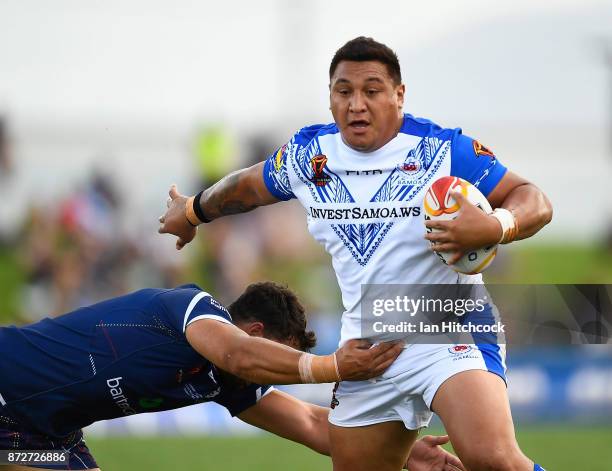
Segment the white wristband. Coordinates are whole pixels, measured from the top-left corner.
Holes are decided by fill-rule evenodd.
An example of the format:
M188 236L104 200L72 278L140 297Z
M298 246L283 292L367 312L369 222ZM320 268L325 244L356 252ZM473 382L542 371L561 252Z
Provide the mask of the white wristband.
M496 208L490 215L497 219L501 226L502 230L502 236L498 242L503 244L512 242L518 234L518 226L516 218L513 213L509 210L504 208Z
M300 357L298 363L298 367L301 383L324 383L341 381L336 353L330 355L318 356L307 353L303 353Z
M299 359L298 365L299 373L302 383L315 383L315 379L312 370L312 363L314 355L307 353L303 353Z
M339 369L336 352L333 355L334 364L335 370L336 376L337 374L338 381L342 381L340 374Z

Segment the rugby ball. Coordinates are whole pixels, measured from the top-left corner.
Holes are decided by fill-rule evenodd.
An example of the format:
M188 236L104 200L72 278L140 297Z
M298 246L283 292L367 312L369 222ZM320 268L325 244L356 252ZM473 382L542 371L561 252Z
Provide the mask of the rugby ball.
M458 217L461 209L452 196L453 191L459 191L466 197L468 201L488 214L492 212L490 204L486 198L475 186L460 178L451 176L446 176L435 181L427 191L424 198L424 216L426 220L438 220L445 221L452 220ZM485 270L491 263L495 257L497 250L497 244L468 252L457 262L453 265L448 265L455 271L466 274L476 274ZM452 252L435 252L443 263L447 264L454 254ZM427 232L439 232L439 229L427 228ZM431 245L435 250L435 243Z

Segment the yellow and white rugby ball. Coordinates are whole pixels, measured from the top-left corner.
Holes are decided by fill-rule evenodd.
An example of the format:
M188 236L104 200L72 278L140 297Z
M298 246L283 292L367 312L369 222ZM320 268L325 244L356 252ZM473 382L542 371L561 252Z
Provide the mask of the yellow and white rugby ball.
M459 215L460 209L459 205L452 196L452 192L459 191L466 197L468 201L488 214L492 212L490 204L486 198L475 186L460 178L451 176L446 176L435 181L427 191L424 198L424 214L426 220L433 220L446 221L453 220ZM473 250L467 253L457 262L453 265L448 265L455 271L466 274L476 274L485 270L491 263L495 257L497 250L497 244L491 246ZM448 252L435 252L446 265L454 253ZM426 228L428 232L438 232L439 229Z

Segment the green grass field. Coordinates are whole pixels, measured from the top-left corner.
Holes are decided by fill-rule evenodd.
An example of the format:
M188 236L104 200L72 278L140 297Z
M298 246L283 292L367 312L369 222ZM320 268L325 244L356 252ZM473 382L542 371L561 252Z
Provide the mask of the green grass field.
M150 471L163 470L248 471L327 471L332 469L330 460L294 443L268 435L254 437L234 438L202 437L131 438L121 437L109 439L89 439L88 443L103 471L144 470ZM564 426L538 426L522 428L518 434L519 443L526 454L537 460L550 471L612 471L612 427L591 428Z

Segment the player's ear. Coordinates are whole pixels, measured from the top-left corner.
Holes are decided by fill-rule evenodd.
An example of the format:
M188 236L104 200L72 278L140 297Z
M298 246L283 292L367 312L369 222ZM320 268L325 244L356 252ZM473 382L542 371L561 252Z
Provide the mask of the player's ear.
M405 90L405 86L402 82L402 84L396 86L395 94L396 93L398 105L399 110L402 110L404 103Z
M255 322L251 322L246 324L243 328L243 329L248 335L258 337L264 337L264 325L262 322L256 321Z

